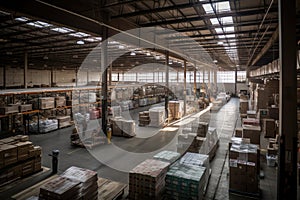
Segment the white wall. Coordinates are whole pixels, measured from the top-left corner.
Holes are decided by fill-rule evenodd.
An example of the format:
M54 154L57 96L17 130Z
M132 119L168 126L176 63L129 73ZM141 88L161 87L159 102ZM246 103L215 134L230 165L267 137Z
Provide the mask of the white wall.
M43 84L50 85L51 81L51 71L49 70L38 70L28 69L28 74L27 78L28 84L29 86L34 85L39 85ZM76 75L75 70L63 70L65 71L58 70L54 70L53 75L53 82L58 84L56 85L61 86L71 86L76 84L72 81L76 78ZM23 68L7 68L6 71L6 86L9 87L15 86L19 86L23 85L24 81L24 72ZM80 71L78 74L78 84L81 85L86 85L87 83L87 71ZM99 72L90 71L89 74L89 82L92 81L99 81L101 76ZM0 68L0 86L3 86L3 68Z
M234 89L235 89L234 83L218 83L218 90L220 91L232 93L235 93ZM246 83L237 83L237 92L239 92L241 90L248 90L248 87Z

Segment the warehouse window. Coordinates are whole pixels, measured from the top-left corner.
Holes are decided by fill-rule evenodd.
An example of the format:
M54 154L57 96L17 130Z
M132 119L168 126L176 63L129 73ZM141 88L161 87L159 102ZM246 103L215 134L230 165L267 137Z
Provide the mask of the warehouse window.
M237 82L246 82L246 71L238 71L237 74Z
M217 82L220 83L235 83L235 71L218 71L217 74Z

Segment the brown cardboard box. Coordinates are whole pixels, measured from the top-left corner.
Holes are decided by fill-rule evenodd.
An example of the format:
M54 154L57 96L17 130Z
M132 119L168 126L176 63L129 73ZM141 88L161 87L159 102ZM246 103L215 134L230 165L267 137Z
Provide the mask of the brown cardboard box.
M276 120L279 120L279 108L277 107L270 107L268 108L269 110L269 117Z
M260 144L260 130L261 132L260 126L243 125L243 137L246 138L250 138L250 142L253 144L261 145Z
M241 128L235 128L235 135L233 136L238 137L244 138L243 137L243 129Z
M265 135L265 138L274 138L276 135L276 127L275 120L273 119L263 119L263 131Z

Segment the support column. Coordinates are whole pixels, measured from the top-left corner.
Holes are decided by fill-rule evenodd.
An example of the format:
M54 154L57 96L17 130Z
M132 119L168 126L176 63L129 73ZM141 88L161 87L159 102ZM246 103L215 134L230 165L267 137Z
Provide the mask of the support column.
M280 122L279 159L277 187L277 200L293 199L297 199L297 87L296 54L297 50L296 31L296 0L290 0L288 3L283 0L278 0L279 8L279 32L280 80L280 117L279 115Z
M195 63L194 72L194 96L196 96L197 87L196 78L196 72L197 72L196 68L196 64Z
M235 78L234 91L235 96L237 96L237 68L235 68Z
M165 87L166 85L165 94L165 115L167 119L168 117L168 111L169 95L169 53L170 52L166 51L166 62L165 60L166 66L166 75L165 73L166 79L166 83Z
M120 79L120 75L118 71L117 76L117 80L119 83Z
M51 66L50 77L50 87L53 87L54 83L53 85L54 79L54 68L55 67Z
M138 73L136 71L136 82L138 82ZM153 80L153 82L154 82L154 81Z
M209 68L208 73L208 82L210 85L211 81L211 70Z
M186 92L187 94L186 89L187 89L186 86L186 72L187 64L185 59L184 61L184 92L183 90L184 96L184 115L186 115Z
M124 76L124 70L122 73L122 81L124 82L125 81Z
M108 111L107 106L108 108L107 99L108 88L107 85L107 72L108 68L107 63L107 54L108 42L107 38L108 30L107 28L103 26L102 46L101 51L101 58L102 84L101 90L102 98L102 130L105 135L107 135L107 125Z
M179 83L179 70L177 70L177 83Z
M25 52L24 59L24 88L27 88L27 80L28 66L28 54L29 53Z
M109 86L113 85L112 84L112 68L113 66L111 62L110 64L109 77Z
M87 68L87 86L89 83L89 70Z
M4 65L3 68L3 89L6 89L6 65Z
M214 73L214 84L217 84L217 70L215 70Z
M205 68L204 70L203 68L202 73L203 78L202 83L205 83Z

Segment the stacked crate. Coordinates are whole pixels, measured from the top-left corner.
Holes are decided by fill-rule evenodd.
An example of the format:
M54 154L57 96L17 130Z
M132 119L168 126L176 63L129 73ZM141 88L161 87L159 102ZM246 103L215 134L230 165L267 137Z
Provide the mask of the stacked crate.
M60 116L58 117L57 118L58 124L58 128L61 128L66 127L70 125L71 117L69 116Z
M10 104L12 105L4 106L0 107L0 114L3 115L14 113L20 112L19 111L19 105L15 104Z
M50 109L55 107L55 101L54 97L41 97L43 98L39 98L39 109Z
M177 162L177 163L173 164L168 171L166 177L166 187L167 199L171 199L170 200L174 199L187 200L191 199L195 200L199 200L203 199L204 190L205 184L205 174L206 168L201 166L181 164Z
M143 162L130 171L129 178L129 199L138 199L136 200L145 199L160 199L162 196L164 190L165 184L165 178L169 165L169 163L158 160L148 159Z
M61 107L66 106L66 98L63 96L59 96L55 97L55 106L57 107Z
M73 166L69 168L61 175L61 176L72 180L80 182L79 188L80 196L81 199L85 199L94 200L98 199L98 186L97 179L98 181L97 172L96 172L86 169L81 168Z
M139 126L145 126L149 125L150 121L149 111L145 111L143 112L139 112Z
M32 142L28 141L28 136L23 136L19 135L16 136L0 140L0 185L5 184L21 177L24 177L33 173L41 170L41 148L37 146L32 146Z
M19 105L19 112L24 112L33 110L32 109L32 104L21 104L23 105Z

